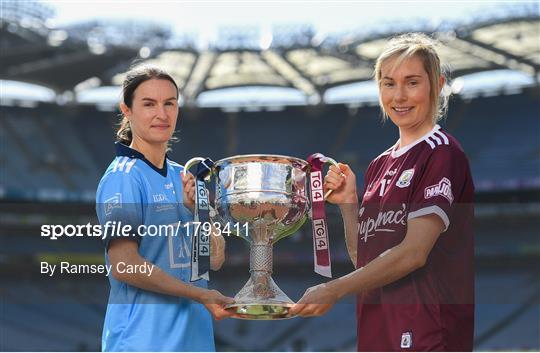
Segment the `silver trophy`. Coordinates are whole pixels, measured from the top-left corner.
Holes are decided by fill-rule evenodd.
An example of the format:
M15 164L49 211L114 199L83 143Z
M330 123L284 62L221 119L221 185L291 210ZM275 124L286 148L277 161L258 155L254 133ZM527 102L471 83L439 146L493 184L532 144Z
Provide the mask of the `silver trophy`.
M228 224L247 224L247 227L237 227L238 235L250 243L250 278L235 297L235 303L226 307L236 313L235 317L245 319L280 319L287 318L288 310L294 303L276 284L272 278L273 264L273 243L296 232L307 218L310 203L306 194L306 180L308 165L306 161L297 158L275 155L240 155L216 161L213 172L217 175L215 202L215 212L211 212L212 221L218 221L224 226ZM195 162L203 159L195 158L186 163L186 170Z

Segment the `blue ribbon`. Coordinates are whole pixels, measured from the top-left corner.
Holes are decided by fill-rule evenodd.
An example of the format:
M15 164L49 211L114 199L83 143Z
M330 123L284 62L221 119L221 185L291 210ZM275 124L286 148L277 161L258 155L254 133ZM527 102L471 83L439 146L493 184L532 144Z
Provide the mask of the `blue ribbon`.
M210 244L211 228L204 224L211 224L209 213L210 208L208 191L206 187L205 180L209 179L210 175L214 166L214 162L211 159L207 158L198 164L195 176L196 180L195 184L196 188L194 221L200 223L195 223L194 228L194 238L192 242L191 271L191 281L195 281L201 279L209 280L210 260ZM208 227L208 232L203 231Z

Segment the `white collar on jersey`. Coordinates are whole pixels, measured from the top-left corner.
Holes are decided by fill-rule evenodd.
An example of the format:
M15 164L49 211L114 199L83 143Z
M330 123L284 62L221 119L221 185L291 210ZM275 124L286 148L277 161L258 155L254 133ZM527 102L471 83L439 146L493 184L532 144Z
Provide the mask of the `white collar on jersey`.
M400 140L399 138L398 140L392 149L391 156L393 158L397 158L401 156L418 144L422 142L431 136L437 131L441 128L438 124L436 124L433 129L423 136L409 144L398 149L394 149L398 146L399 146Z

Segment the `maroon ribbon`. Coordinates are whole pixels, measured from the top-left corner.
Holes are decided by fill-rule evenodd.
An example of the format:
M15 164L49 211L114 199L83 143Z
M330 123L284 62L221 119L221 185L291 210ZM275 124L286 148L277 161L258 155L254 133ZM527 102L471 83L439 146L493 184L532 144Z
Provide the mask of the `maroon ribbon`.
M310 176L311 215L313 231L314 271L323 276L332 278L327 221L325 209L325 200L323 187L324 179L322 168L326 162L330 162L330 159L319 153L308 156L307 160L311 167Z

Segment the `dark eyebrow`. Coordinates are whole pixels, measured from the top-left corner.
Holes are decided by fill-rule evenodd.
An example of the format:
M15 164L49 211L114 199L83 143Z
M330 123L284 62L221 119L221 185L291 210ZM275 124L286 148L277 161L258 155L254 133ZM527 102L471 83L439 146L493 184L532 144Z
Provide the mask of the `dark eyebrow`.
M421 75L413 74L414 75L409 75L405 77L405 79L416 78L422 78L422 76ZM394 79L390 77L384 76L383 79L391 80L395 80Z
M418 77L422 78L422 75L418 75L414 74L416 75L409 75L404 77L407 78L411 78ZM383 80L393 80L393 78L391 77L385 76L384 75Z
M143 97L142 100L145 101L157 102L156 100L151 98L145 97ZM167 99L164 101L177 100L177 98L175 97L171 97Z

